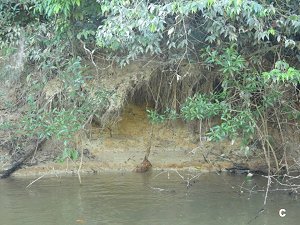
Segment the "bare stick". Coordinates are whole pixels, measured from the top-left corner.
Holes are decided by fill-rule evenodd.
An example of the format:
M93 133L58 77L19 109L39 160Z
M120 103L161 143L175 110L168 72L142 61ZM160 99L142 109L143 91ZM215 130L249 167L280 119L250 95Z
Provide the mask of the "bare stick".
M150 188L156 191L165 191L167 189L160 188L149 186Z
M181 175L178 171L179 170L175 170L175 171L181 178L185 183L186 181L186 186L188 189L191 185L190 182L194 179L199 177L201 174L192 175L192 177L191 178L187 177L185 180L185 177ZM190 175L192 174L187 174Z
M154 179L160 175L164 173L167 173L169 171L163 171L159 173L160 174L155 175L153 179Z
M271 184L271 177L272 176L268 175L268 180L266 192L264 200L264 205L266 205L267 198L269 190L269 188Z
M26 186L26 190L28 188L37 181L44 177L46 174L45 174L41 176L36 179Z
M94 57L93 55L96 49L93 49L92 51L87 48L85 42L84 43L81 39L80 42L81 42L86 53L89 54L90 60L91 58L92 63L94 66L96 70L97 75L99 75L99 72L98 67L94 61Z
M81 167L82 169L83 157L83 148L81 148L81 158L79 167L77 172L80 185L82 183L80 173Z

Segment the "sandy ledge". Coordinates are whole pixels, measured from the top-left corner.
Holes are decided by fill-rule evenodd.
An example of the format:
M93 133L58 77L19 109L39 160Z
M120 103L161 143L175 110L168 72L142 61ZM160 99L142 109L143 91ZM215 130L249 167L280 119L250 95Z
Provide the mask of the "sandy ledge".
M78 172L79 164L71 162L67 162L63 163L48 163L35 166L25 167L18 170L10 176L14 177L41 177L39 176L48 177L76 176L77 176ZM176 170L181 171L189 171L203 173L227 171L225 170L233 165L227 162L219 162L221 163L209 164L196 164L187 166L181 165L161 165L159 166L153 165L152 171L161 171L168 170L172 171ZM122 165L117 167L113 163L109 165L105 165L95 162L88 162L82 164L82 168L80 170L80 175L87 175L98 174L104 172L134 172L135 167L133 167L130 165Z

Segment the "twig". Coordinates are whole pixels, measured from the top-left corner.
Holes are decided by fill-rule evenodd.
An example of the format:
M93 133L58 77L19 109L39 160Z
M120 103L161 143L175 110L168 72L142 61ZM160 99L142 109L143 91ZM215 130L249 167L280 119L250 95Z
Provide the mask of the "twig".
M83 157L83 149L81 146L81 158L79 167L77 172L80 185L82 183L80 173L81 167L82 169Z
M151 186L149 186L150 188L156 191L165 191L167 189L153 187Z
M268 180L266 192L264 200L264 205L266 205L268 193L269 192L269 188L271 184L271 177L272 176L268 175Z
M154 179L160 175L164 173L167 173L169 171L163 171L159 173L160 174L155 175L153 179Z
M284 151L284 157L283 155L284 159L286 168L287 174L289 174L289 167L287 161L286 149L284 135L283 137L283 132L279 119L277 114L277 110L275 108L275 114L279 129L281 138L282 139L282 143L284 143L284 147L283 145Z
M197 178L202 174L198 174L194 175L190 178L188 177L186 180L185 177L181 175L178 171L179 170L175 170L176 173L180 176L182 180L186 182L186 186L188 189L191 185L191 183L190 183L193 179ZM188 175L190 175L189 173Z
M45 174L41 176L36 179L26 186L26 190L28 188L37 181L44 177L46 174Z
M83 47L86 52L87 53L88 53L92 62L92 63L94 66L96 70L97 75L99 75L99 72L98 67L94 61L94 57L93 55L96 49L93 49L92 51L87 48L85 42L84 43L81 39L80 42L82 43Z

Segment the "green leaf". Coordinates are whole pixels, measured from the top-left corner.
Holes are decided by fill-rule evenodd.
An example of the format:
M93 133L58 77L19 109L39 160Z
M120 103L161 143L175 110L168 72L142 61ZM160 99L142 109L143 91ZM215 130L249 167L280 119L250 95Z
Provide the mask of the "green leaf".
M156 32L157 28L155 24L153 23L152 22L150 26L150 30L152 33Z

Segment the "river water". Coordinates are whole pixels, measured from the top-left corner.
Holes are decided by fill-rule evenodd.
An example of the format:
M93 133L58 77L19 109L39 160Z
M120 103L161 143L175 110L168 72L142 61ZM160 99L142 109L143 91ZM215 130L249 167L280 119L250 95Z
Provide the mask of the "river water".
M71 225L75 224L98 225L106 224L113 225L121 224L154 225L186 225L190 224L205 225L241 225L245 224L258 225L281 225L285 224L292 225L300 225L300 202L286 193L273 192L269 193L267 204L262 211L265 194L263 191L254 192L254 190L264 190L266 185L266 178L259 177L248 180L243 176L232 176L224 174L183 174L173 171L160 173L154 172L146 174L126 173L106 173L82 177L82 184L80 185L77 177L66 177L42 178L26 188L34 179L24 178L11 178L0 181L0 225ZM280 217L278 213L280 209L286 209L286 217ZM246 190L254 188L252 193Z

